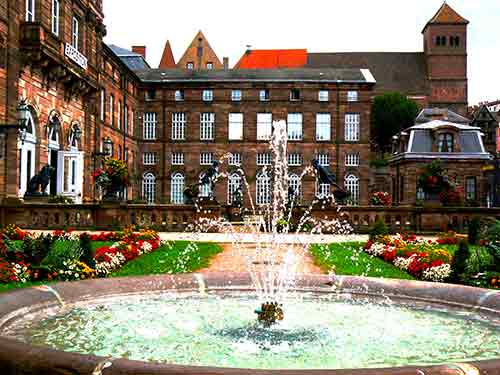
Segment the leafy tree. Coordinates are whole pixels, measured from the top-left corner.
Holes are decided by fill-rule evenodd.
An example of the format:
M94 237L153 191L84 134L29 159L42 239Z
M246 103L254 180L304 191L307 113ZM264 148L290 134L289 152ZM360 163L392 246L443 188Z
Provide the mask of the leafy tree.
M386 224L382 218L379 218L374 224L370 230L369 235L370 239L372 240L376 240L377 238L385 236L389 234L389 230Z
M451 277L451 281L458 282L460 281L460 275L464 274L466 270L467 262L470 257L470 252L468 243L463 240L459 242L457 251L454 253L451 265L452 272Z
M376 145L378 151L387 152L391 150L392 137L401 131L413 125L416 118L419 112L419 108L415 101L408 99L399 93L388 93L381 96L377 96L374 100L371 114L372 138Z

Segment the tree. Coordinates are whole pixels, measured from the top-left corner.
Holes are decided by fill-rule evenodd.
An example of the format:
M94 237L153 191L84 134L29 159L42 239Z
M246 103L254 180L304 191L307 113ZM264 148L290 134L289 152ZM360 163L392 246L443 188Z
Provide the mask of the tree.
M379 152L387 152L391 150L392 141L392 137L406 128L412 126L419 112L418 105L412 100L408 99L399 93L389 93L376 97L372 106L371 119L372 131L371 129L372 138Z

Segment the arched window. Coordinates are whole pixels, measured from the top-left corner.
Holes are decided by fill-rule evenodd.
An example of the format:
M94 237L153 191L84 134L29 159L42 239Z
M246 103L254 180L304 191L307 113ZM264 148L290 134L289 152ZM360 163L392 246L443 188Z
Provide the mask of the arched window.
M181 173L177 173L172 176L171 181L171 203L174 204L184 204L184 187L185 181L184 177Z
M320 184L318 180L316 183L316 197L320 199L322 199L328 197L330 194L330 185L328 184Z
M439 46L446 46L446 42L447 40L446 36L437 36L436 39L436 45Z
M271 204L271 180L268 174L264 172L260 172L257 177L256 186L256 202L258 205Z
M354 175L350 174L345 177L345 186L346 190L350 192L350 200L352 204L356 205L359 203L360 189L359 178Z
M149 172L144 174L143 179L143 197L149 205L155 203L156 199L156 180L155 175Z
M240 193L242 188L241 183L241 177L238 173L234 173L228 177L228 193L227 202L230 206L231 205L235 202L233 202L235 194L239 189Z
M450 36L449 41L450 39L450 46L454 47L458 47L460 44L460 37L458 36Z
M445 153L449 152L453 152L454 148L454 139L453 134L449 133L443 133L438 135L438 152L442 152Z
M302 182L300 176L296 174L291 174L289 177L289 199L293 198L295 202L295 204L300 203L302 198Z
M210 197L212 193L211 184L209 183L204 184L200 185L199 190L199 196L202 197ZM201 179L203 178L204 174L203 172L199 177L199 181L201 184Z
M19 142L19 196L24 196L29 182L35 174L35 153L37 140L36 135L36 130L35 121L31 112L29 111L26 125L27 127L24 142Z

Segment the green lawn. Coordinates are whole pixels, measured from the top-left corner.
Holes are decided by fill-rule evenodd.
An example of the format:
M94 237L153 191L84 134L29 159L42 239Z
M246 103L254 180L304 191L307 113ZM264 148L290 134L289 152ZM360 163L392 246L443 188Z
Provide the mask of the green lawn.
M325 272L330 272L334 267L336 275L344 275L405 279L414 280L412 276L392 265L378 258L372 257L363 251L364 243L351 242L349 243L335 243L327 245L313 245L310 250L316 264Z
M221 252L222 248L218 245L213 243L198 243L194 244L182 241L171 244L172 248L164 247L156 251L138 258L128 263L123 267L112 274L112 277L151 275L166 274L187 273L194 272L198 270L209 266L210 259L215 255Z

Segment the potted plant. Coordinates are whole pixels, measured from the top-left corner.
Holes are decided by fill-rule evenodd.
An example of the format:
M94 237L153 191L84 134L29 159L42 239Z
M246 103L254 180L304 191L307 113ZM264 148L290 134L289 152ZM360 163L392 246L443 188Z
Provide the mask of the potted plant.
M93 175L95 183L104 190L105 194L104 195L103 200L108 201L115 201L120 199L121 193L125 187L129 184L129 174L127 164L122 160L111 158L105 158L102 164L102 167L95 171Z
M387 207L392 205L392 200L391 196L388 192L384 192L378 191L380 192L376 192L372 193L370 201L371 205L378 206L383 206Z

